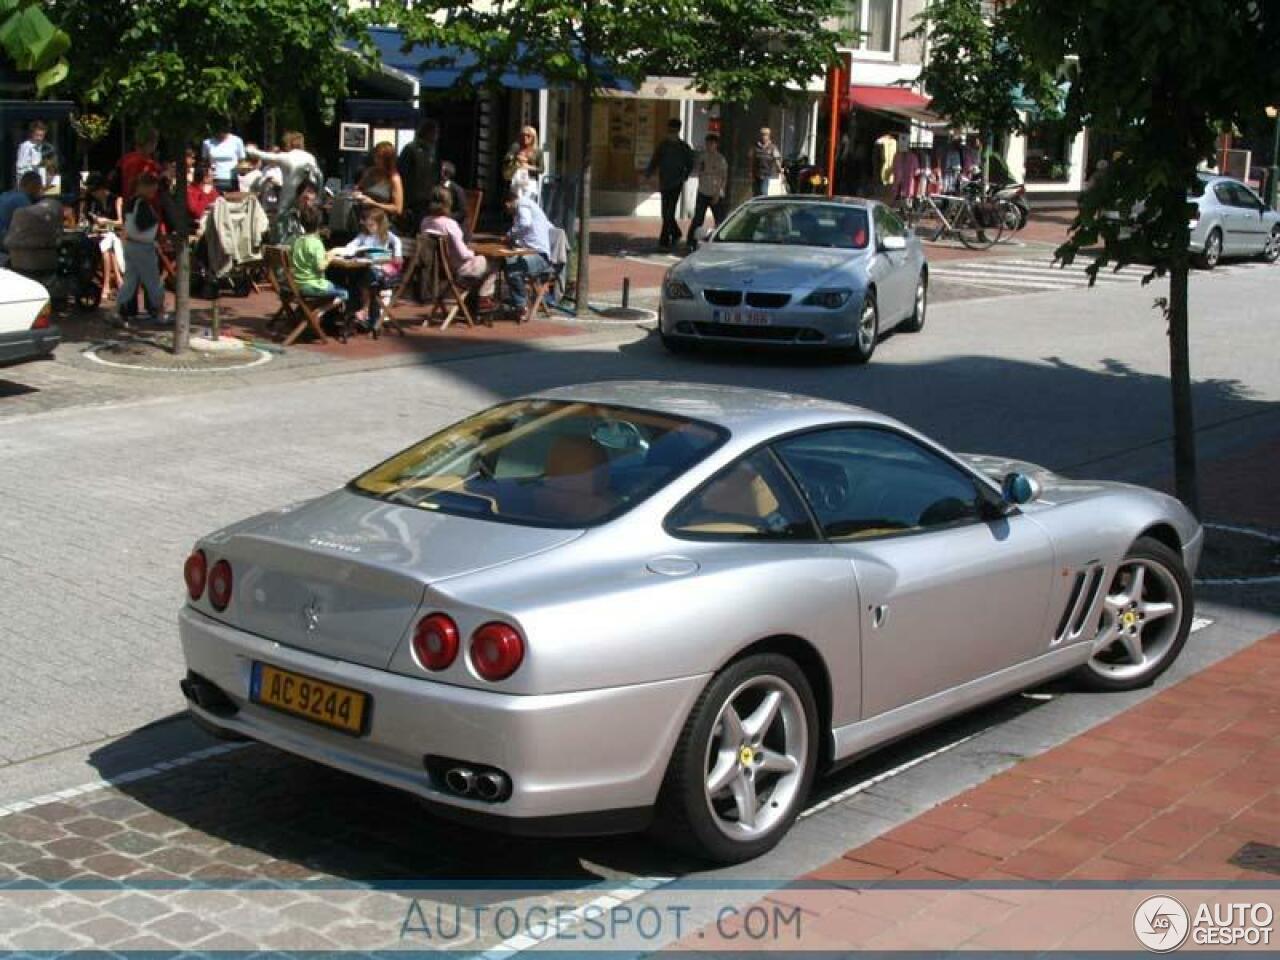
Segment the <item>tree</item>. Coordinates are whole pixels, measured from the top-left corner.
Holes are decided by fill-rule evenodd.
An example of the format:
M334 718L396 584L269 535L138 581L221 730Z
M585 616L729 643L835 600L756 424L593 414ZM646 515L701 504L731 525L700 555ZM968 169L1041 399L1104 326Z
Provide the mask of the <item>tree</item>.
M919 79L932 98L931 109L955 125L977 131L988 148L1003 136L1025 129L1025 113L1052 114L1057 106L1058 91L1052 80L1055 70L1033 69L1018 37L1012 29L1009 8L1000 5L986 15L979 0L933 0L916 19L917 26L907 35L908 39L928 38L927 57ZM989 179L990 170L985 168L984 177ZM983 150L989 163L989 151Z
M776 99L821 73L835 60L839 33L822 25L843 7L843 0L796 0L784 5L734 0L670 0L661 4L643 0L507 0L459 5L451 0L382 0L376 6L376 20L400 27L407 45L426 44L459 50L473 58L460 77L459 88L499 87L503 74L515 73L542 77L550 85L574 88L579 103L580 136L576 304L579 315L588 310L592 128L590 108L593 96L612 78L638 83L648 74L689 76L700 89L732 102L761 95Z
M1198 194L1197 166L1213 159L1218 133L1244 124L1280 98L1280 4L1268 0L1162 0L1157 5L1120 0L1021 0L1013 10L1018 35L1041 67L1069 63L1071 84L1064 121L1073 132L1085 127L1110 139L1117 150L1102 176L1095 176L1080 200L1079 212L1058 255L1068 264L1083 249L1102 243L1089 268L1092 279L1108 264L1150 264L1148 280L1169 274L1169 296L1155 301L1168 324L1174 433L1174 468L1177 496L1196 513L1199 508L1188 336L1189 229L1189 195Z
M34 72L37 94L42 95L65 79L69 69L65 55L70 46L70 37L50 21L37 0L0 0L0 44L19 70Z
M72 81L83 103L156 130L178 144L186 144L221 123L247 118L262 105L280 107L292 99L309 97L331 103L344 92L350 71L358 61L342 46L353 39L371 51L362 13L353 12L346 0L175 0L163 4L130 0L57 0L52 13L74 41L76 68ZM190 322L188 224L179 231L174 351L186 350ZM179 162L176 207L185 213L185 168Z

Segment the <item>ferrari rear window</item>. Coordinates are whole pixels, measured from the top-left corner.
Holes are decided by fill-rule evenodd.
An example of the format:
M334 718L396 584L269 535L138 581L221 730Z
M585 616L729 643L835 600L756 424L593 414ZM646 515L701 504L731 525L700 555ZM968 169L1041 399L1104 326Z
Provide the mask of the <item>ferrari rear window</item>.
M675 479L718 447L727 434L713 425L657 412L586 403L533 399L502 404L453 425L411 447L351 482L352 489L378 498L423 509L525 525L578 528L595 525L619 515Z

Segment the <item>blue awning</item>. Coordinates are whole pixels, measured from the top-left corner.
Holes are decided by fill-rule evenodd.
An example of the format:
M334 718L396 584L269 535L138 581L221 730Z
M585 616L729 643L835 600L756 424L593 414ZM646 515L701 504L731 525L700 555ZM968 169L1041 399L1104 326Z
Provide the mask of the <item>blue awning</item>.
M397 28L372 28L369 32L384 65L402 73L415 77L423 88L436 89L447 89L457 84L464 71L476 64L478 58L471 52L438 46L416 45L405 52L403 35ZM501 75L500 83L509 89L526 90L546 89L549 85L545 78L538 75L510 71ZM630 82L614 76L602 65L598 64L605 86L612 89L633 90L634 86Z

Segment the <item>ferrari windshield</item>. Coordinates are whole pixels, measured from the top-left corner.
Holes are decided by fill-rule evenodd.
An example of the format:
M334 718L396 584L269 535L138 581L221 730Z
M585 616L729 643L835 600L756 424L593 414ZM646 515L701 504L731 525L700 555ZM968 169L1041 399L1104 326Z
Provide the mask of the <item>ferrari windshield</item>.
M716 242L727 242L809 246L850 249L866 248L869 238L868 213L865 207L828 203L774 201L746 204L738 209L715 235Z
M663 487L718 447L726 435L723 430L703 423L661 413L586 403L533 399L502 404L452 426L406 450L351 482L355 490L392 502L440 512L535 526L586 527L613 518Z

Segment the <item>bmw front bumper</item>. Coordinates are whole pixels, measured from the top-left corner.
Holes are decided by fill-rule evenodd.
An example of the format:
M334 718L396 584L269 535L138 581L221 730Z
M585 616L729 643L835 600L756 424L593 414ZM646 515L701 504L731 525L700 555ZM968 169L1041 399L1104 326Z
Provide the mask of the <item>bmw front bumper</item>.
M216 686L231 701L231 709L209 710L189 700L189 709L200 724L223 736L246 737L424 798L442 813L516 833L602 833L641 829L648 820L679 732L708 676L697 676L612 688L544 695L513 695L408 677L291 648L225 625L185 607L179 617L181 643L188 670ZM367 734L356 738L248 701L252 662L260 661L367 693L373 701ZM447 757L504 771L512 782L511 796L496 804L457 795L433 779L423 764L426 756Z
M661 304L660 327L663 336L697 342L716 343L763 344L809 348L853 346L862 306L862 297L856 293L841 309L829 309L791 305L778 309L762 310L742 309L743 317L754 314L768 321L764 323L726 323L717 318L717 309L695 293L695 299L674 300L664 297Z

